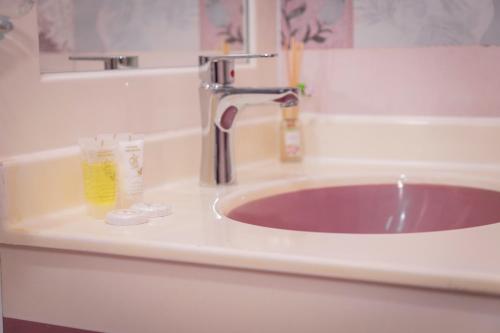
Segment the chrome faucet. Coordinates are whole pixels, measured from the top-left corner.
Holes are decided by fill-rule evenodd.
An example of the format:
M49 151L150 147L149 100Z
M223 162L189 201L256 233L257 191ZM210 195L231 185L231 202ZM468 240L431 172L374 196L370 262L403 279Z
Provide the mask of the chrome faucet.
M261 88L250 88L234 87L234 59L267 58L276 56L276 54L264 54L256 55L244 54L242 55L206 56L199 56L199 64L201 84L199 89L202 126L202 150L200 174L200 184L210 186L231 184L235 182L232 148L231 129L237 113L245 106L266 103L274 103L283 108L296 106L298 102L298 89L291 87Z

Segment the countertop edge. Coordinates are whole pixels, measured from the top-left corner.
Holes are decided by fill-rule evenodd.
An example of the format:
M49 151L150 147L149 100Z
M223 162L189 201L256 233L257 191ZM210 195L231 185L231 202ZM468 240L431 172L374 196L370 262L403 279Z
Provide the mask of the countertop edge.
M50 251L69 251L82 254L126 257L141 260L148 260L217 267L228 269L260 271L277 274L287 274L319 278L336 279L346 281L381 284L397 287L431 289L447 292L456 292L489 296L500 296L500 278L489 275L451 272L439 272L412 269L391 268L387 266L364 262L356 263L304 256L288 255L265 252L238 250L230 250L207 246L195 246L179 244L161 244L157 241L154 247L150 243L123 241L125 242L79 238L58 237L32 234L20 234L14 231L5 232L0 242L0 247L16 248L21 247L42 249ZM92 249L88 248L91 243Z

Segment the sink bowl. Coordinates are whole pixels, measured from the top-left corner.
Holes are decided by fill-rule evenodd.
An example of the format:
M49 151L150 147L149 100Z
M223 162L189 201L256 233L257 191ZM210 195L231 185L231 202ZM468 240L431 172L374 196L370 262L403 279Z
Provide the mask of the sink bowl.
M265 227L300 231L332 233L381 234L431 232L476 227L500 222L500 192L484 189L460 186L428 184L423 183L411 184L395 183L397 184L376 184L320 187L301 189L250 200L226 211L225 215L231 219L245 223Z

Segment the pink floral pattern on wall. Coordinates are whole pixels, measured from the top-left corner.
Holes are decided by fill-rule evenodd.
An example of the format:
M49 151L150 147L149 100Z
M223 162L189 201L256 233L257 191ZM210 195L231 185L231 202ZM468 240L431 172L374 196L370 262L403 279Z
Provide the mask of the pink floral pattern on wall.
M217 50L221 49L224 42L228 43L232 51L241 51L244 47L245 38L244 5L244 1L240 0L200 0L200 24L201 50Z
M74 31L74 4L69 1L56 1L40 0L37 5L38 13L37 12L39 39L39 48L41 52L62 52L73 51L75 48Z
M289 45L291 38L293 38L304 43L305 48L314 49L339 48L353 48L353 0L281 0L280 4L281 14L281 42L282 46Z

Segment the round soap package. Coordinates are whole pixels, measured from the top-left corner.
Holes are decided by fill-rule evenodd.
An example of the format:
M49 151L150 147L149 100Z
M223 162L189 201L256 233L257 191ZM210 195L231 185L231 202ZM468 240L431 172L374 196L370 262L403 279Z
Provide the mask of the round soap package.
M172 214L172 206L168 204L156 202L140 202L132 205L130 209L141 212L142 215L148 218L158 218L167 216Z
M143 224L148 222L148 218L143 215L141 211L132 209L120 209L114 210L109 212L106 216L106 223L111 225L122 226L127 226Z

